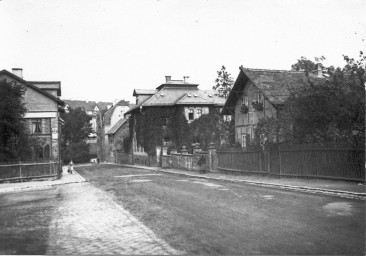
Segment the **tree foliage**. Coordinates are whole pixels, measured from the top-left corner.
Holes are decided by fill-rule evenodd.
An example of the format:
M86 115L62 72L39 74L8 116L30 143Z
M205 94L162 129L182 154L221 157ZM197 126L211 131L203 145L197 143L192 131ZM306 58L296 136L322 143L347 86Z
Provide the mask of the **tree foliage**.
M86 162L90 160L89 150L89 146L85 142L92 130L90 122L91 117L87 115L83 109L79 108L74 109L70 108L68 113L62 113L61 116L65 123L62 132L62 157L65 163L72 160L76 163L81 162Z
M227 98L232 88L234 82L232 76L231 78L231 74L226 71L226 67L223 65L221 68L221 70L217 71L218 76L215 81L215 86L214 84L213 89L218 91L220 97Z
M131 125L135 125L137 142L138 144L143 146L146 152L151 155L156 155L156 145L163 145L164 142L169 144L170 147L179 148L183 146L189 146L189 128L185 117L182 113L182 108L177 108L158 107L154 108L142 109L139 113L135 114L136 122Z
M25 91L23 85L8 83L3 79L0 83L0 161L11 161L17 159L29 158L31 150L30 147L30 142L26 125L23 117L26 111L25 105L23 102L23 98Z
M261 121L257 124L256 135L257 140L260 134L264 134L269 138L277 137L283 140L299 143L340 142L352 142L359 141L362 145L364 144L365 124L365 71L366 58L361 51L359 61L344 55L346 65L342 68L326 67L322 66L326 76L322 78L318 78L312 75L312 71L316 67L315 63L303 57L298 62L291 67L296 70L304 70L307 76L307 82L302 84L289 87L290 94L285 103L285 107L281 111L277 119L269 118ZM323 56L320 60L324 60Z
M65 143L77 143L83 141L87 139L89 134L92 132L91 124L90 122L92 118L88 115L86 114L84 110L80 108L75 108L77 109L70 108L68 113L62 113L62 115L61 116L65 123L65 125L63 129L63 138Z

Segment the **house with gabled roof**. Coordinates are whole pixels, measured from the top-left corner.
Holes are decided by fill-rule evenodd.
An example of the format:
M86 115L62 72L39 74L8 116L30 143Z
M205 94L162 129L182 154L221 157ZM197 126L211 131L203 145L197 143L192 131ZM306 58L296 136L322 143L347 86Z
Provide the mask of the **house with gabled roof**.
M209 113L211 108L216 108L221 109L224 105L225 99L219 97L215 91L209 90L200 90L197 83L189 83L186 79L182 80L172 80L170 76L166 76L166 81L154 90L139 89L135 89L132 95L136 97L136 106L127 111L125 115L131 115L132 123L136 123L136 118L140 115L144 115L144 112L149 109L155 109L159 114L159 110L166 109L176 110L184 115L188 123L189 123L203 115ZM145 153L143 145L138 145L136 138L138 131L133 127L129 128L133 130L131 134L134 134L132 149L135 155ZM167 123L173 120L173 116L160 116L162 127L166 126ZM169 143L169 138L164 138L164 141L159 142L160 146L164 143Z
M264 69L251 69L241 66L239 74L228 97L221 114L226 115L235 115L235 135L236 141L241 143L244 149L254 137L254 129L260 118L276 117L280 114L281 108L289 95L288 87L302 83L307 83L305 72L301 71L272 70Z
M106 161L109 162L116 162L117 158L117 153L120 153L124 151L123 148L123 140L129 136L129 123L128 119L126 119L122 118L110 128L106 134L107 140L108 142L106 148Z
M25 89L25 93L23 99L27 111L24 116L30 134L35 140L37 144L33 148L33 152L32 159L41 160L53 160L60 163L61 157L61 140L61 131L63 124L63 120L60 118L60 114L63 110L64 102L58 98L61 96L61 81L27 81L23 79L23 70L15 67L11 72L4 70L0 70L0 79L10 83L14 83L22 85Z
M116 150L115 151L114 138L112 141L110 137L117 137L113 135L116 131L116 128L124 118L124 115L131 107L136 106L128 101L123 100L119 100L110 108L106 111L101 112L99 128L98 134L100 137L98 141L98 147L99 149L98 154L98 158L102 161L114 162L114 157ZM113 133L108 133L111 131Z

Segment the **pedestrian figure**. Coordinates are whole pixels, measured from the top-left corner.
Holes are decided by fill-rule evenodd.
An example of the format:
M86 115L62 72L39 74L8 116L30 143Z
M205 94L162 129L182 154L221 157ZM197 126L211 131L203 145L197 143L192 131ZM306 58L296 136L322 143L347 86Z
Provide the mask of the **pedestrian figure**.
M68 167L68 173L73 174L74 166L74 164L72 160L71 160Z

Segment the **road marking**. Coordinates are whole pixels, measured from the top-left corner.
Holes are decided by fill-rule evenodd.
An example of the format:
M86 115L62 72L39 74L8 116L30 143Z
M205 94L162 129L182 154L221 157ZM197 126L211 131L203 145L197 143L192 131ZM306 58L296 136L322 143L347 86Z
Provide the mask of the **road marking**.
M141 179L139 180L132 180L128 182L132 183L136 183L145 182L149 182L152 180L145 179Z
M215 183L203 182L199 181L195 181L192 183L201 184L205 186L212 187L222 187L222 185L214 184Z
M178 180L176 181L183 182L188 182L190 180Z
M274 196L272 195L262 195L264 196L260 196L268 200L270 200L274 199Z
M132 177L136 177L151 176L159 176L163 174L140 174L138 175L130 175L116 176L113 177L127 178Z
M333 215L343 216L347 216L352 215L352 204L347 202L332 202L334 203L329 203L324 206L323 207L324 210L328 212L328 216Z

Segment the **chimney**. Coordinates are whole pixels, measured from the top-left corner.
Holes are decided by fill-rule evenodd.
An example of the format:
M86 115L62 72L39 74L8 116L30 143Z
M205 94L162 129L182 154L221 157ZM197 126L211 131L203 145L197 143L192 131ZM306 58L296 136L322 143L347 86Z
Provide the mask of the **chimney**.
M188 82L189 76L185 76L183 77L184 79L184 83Z
M323 77L322 71L322 67L321 63L317 63L319 64L316 64L317 68L317 77Z
M23 78L22 71L24 71L20 68L12 68L12 73L17 76L21 78Z
M169 83L171 80L171 76L165 76L166 80L166 83Z

